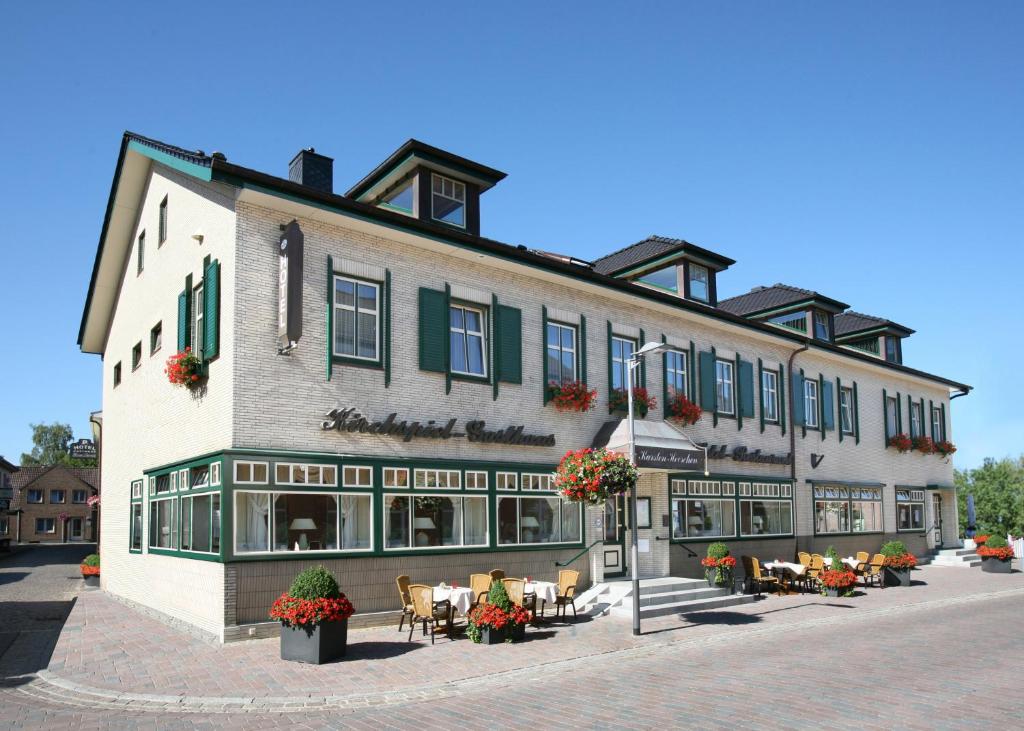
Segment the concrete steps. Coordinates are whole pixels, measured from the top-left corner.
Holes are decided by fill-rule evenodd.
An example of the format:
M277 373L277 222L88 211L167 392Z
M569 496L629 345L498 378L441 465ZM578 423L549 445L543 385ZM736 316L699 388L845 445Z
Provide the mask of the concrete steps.
M981 565L981 558L975 553L974 549L958 548L949 549L933 550L930 556L930 564L934 566L939 566L963 568L969 568L976 567Z
M706 581L701 580L668 577L660 579L641 580L639 602L641 619L728 607L754 602L755 597L751 595L733 594L727 589L708 586ZM633 610L632 588L630 582L609 582L615 585L624 584L620 599L608 607L608 614L622 618L631 618ZM617 585L612 589L621 589Z

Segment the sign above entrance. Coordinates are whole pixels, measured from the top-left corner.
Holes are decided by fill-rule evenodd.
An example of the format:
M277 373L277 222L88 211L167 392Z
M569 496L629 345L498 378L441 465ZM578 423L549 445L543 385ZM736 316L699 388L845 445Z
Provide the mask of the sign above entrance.
M737 446L730 451L728 445L707 445L707 454L709 459L732 459L733 461L763 464L786 465L792 464L792 455L765 454L759 449L751 450L743 446Z
M645 446L637 444L635 452L636 466L642 468L650 468L671 470L704 472L706 466L703 450L683 449Z
M399 420L397 412L391 413L382 420L372 421L355 409L338 407L329 411L320 425L321 430L394 437L410 443L413 439L428 439L447 440L455 438L463 438L470 442L519 446L544 447L556 446L555 434L542 435L526 433L524 425L512 426L490 431L484 420L470 420L465 423L464 431L457 431L458 418L451 418L443 422L431 420L425 422L417 421Z

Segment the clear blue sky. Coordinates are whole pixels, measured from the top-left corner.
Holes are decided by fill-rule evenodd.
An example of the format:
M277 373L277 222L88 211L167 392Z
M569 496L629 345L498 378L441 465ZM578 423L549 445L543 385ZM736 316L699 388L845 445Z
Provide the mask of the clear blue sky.
M1018 2L794 3L511 3L501 11L466 3L390 2L375 10L346 3L284 12L280 3L123 4L9 4L0 52L3 158L0 175L4 260L0 305L5 347L0 362L0 453L15 462L30 445L29 422L62 420L88 437L87 413L100 407L100 360L78 352L76 336L121 134L125 128L190 148L224 151L233 162L283 175L294 152L309 144L335 158L335 188L343 190L411 136L509 172L509 177L483 198L482 227L488 237L592 258L653 233L681 237L739 260L719 281L724 296L776 281L807 287L919 330L905 344L905 363L975 385L975 393L953 403L957 466L1024 451L1021 324L1024 139L1024 5Z

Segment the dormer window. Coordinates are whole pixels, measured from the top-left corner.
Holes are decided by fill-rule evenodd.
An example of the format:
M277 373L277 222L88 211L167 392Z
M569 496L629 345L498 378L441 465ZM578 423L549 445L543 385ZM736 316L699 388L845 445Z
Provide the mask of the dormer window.
M646 284L675 293L678 291L678 283L677 268L674 264L660 269L645 273L639 276L639 281Z
M394 191L387 194L381 199L380 206L401 213L412 216L416 216L415 207L416 202L415 185L415 177L398 186Z
M887 361L893 363L901 363L902 359L901 354L900 339L894 336L888 335L885 338L885 356Z
M709 285L710 277L708 268L692 262L688 262L688 276L689 298L703 302L709 302L710 298L710 292Z
M813 312L814 330L814 337L821 340L830 341L831 335L829 323L829 319L827 313L816 310Z
M787 313L771 318L768 322L805 333L807 330L807 315L805 311Z
M463 228L465 227L465 217L466 189L465 184L436 174L432 174L432 219Z

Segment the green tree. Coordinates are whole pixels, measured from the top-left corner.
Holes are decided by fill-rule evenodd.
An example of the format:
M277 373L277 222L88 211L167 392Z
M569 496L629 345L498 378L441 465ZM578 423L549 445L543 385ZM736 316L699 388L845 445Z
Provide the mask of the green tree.
M21 466L47 466L57 464L75 467L96 467L96 460L88 459L72 459L68 452L69 445L74 439L72 427L68 424L56 422L52 424L31 424L33 435L33 447L30 453L21 453Z
M1008 532L1016 536L1024 535L1024 455L1014 459L1006 458L997 461L991 458L986 459L981 467L964 471L957 470L955 474L961 532L967 527L966 496L973 493L976 512L976 526L979 532L1005 536Z

